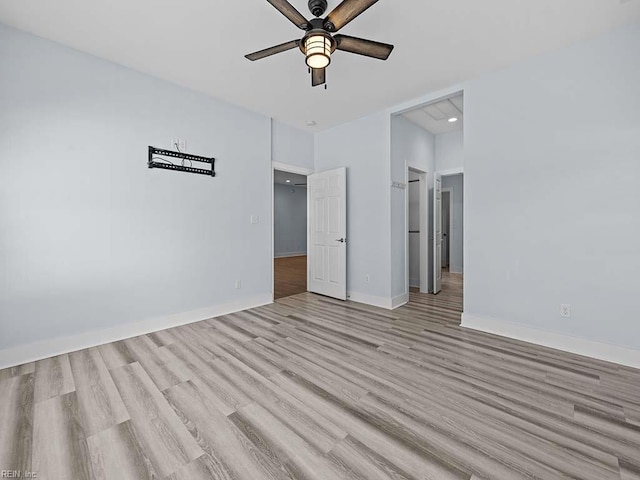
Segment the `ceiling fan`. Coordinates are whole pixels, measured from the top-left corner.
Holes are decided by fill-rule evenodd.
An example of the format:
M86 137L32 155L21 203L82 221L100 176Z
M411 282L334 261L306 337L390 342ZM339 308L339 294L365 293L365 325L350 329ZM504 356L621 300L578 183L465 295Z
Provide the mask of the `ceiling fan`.
M254 61L298 47L305 56L312 78L312 86L318 86L326 83L326 68L330 63L332 54L336 49L386 61L395 46L387 44L340 34L333 35L379 0L343 0L325 19L320 18L325 12L327 8L327 0L308 0L308 7L315 18L308 20L286 0L266 0L300 29L306 32L302 39L291 41L246 55L247 59Z

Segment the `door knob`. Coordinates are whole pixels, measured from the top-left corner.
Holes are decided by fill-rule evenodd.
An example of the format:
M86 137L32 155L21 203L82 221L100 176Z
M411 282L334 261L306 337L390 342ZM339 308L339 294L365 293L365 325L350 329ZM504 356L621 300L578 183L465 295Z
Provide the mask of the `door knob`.
M341 243L345 243L346 242L346 238L340 238L342 239L337 239L336 241Z

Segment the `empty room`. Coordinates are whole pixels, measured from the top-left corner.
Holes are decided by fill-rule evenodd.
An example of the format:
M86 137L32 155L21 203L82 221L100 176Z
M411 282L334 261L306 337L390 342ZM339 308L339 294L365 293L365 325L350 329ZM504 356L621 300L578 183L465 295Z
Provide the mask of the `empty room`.
M527 479L640 480L640 4L638 0L417 1L365 0L129 1L0 1L0 478L222 480L510 480Z

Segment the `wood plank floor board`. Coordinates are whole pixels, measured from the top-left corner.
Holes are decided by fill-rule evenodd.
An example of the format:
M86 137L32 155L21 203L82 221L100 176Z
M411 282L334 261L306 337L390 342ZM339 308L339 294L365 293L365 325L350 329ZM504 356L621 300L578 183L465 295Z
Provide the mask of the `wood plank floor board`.
M293 478L303 478L311 480L323 480L330 478L338 480L347 478L336 466L327 460L325 456L275 417L268 410L255 403L242 408L233 415L237 422L241 422L262 439L263 444L269 444L278 454L278 458L282 458L290 465L294 466L292 470L299 473Z
M620 462L621 480L640 480L640 468L637 464L635 465L622 461Z
M537 369L531 373L531 369L519 367L515 368L505 367L503 363L489 362L475 356L469 362L459 361L455 363L455 370L463 372L472 369L494 378L500 378L514 384L519 384L525 389L533 388L536 392L543 391L548 393L550 397L576 404L583 405L599 410L605 413L624 418L623 408L618 404L613 403L598 395L594 387L588 388L591 382L587 381L586 388L584 381L578 389L570 388L571 382L564 381L555 383L549 381L549 374L540 375L545 371ZM439 356L434 354L439 349L431 347L414 347L411 351L422 352L411 358L422 358L429 361L430 365L454 366L453 359L445 355ZM410 357L411 353L402 352L406 356Z
M241 328L246 332L251 335L252 339L259 337L265 338L272 341L276 341L283 336L278 334L271 328L276 322L270 323L262 322L259 317L246 315L246 312L239 312L235 314L226 316L229 321Z
M195 384L208 396L208 401L219 410L227 415L235 412L237 402L232 400L232 396L225 391L224 387L225 381L212 369L207 361L198 355L199 349L193 349L188 346L181 343L177 343L166 347L173 351L187 366L191 372L190 376Z
M252 340L257 337L243 328L228 322L226 316L216 320L213 327L219 335L226 337L233 343L238 342L244 342Z
M438 438L437 444L439 448L451 441L447 451L454 452L451 457L458 456L458 463L474 473L485 477L491 472L497 479L502 469L502 477L506 479L513 477L512 469L525 475L532 472L541 478L562 478L567 476L592 480L616 479L618 475L617 465L612 461L602 462L579 451L563 448L561 444L557 444L529 432L515 429L510 423L482 417L465 405L460 405L456 408L449 408L445 405L429 402L429 408L425 408L425 403L414 399L407 400L383 392L380 396L371 395L364 400L387 415L392 415L415 435L433 441ZM500 458L504 465L490 460ZM478 467L485 464L484 470Z
M136 361L132 352L124 341L118 341L102 345L97 347L108 369L118 368L135 362Z
M36 403L34 414L33 449L32 466L30 470L37 473L39 479L50 480L82 480L95 478L84 431L76 393L72 392L53 397Z
M228 417L221 412L209 406L208 400L193 382L189 381L166 390L164 394L200 446L212 458L220 473L220 478L256 480L267 479L294 479L282 459L252 442L232 420L233 414Z
M32 462L32 447L34 412L34 384L33 373L9 376L0 381L0 470L11 470L30 471Z
M148 338L153 341L155 345L159 347L171 345L175 341L175 337L174 337L166 330L161 330L163 331L154 332L146 335Z
M208 454L205 454L164 479L166 480L209 480L213 479L218 480L232 480L238 477L231 473L225 466Z
M0 381L17 376L35 373L35 362L30 362L28 363L0 370Z
M69 361L68 355L64 354L35 362L35 399L36 403L47 400L56 396L65 394L75 391L75 385Z
M85 435L89 436L114 426L129 419L129 415L110 375L102 356L97 348L91 348L69 354L70 362L76 388L77 398L83 422Z
M328 452L337 442L346 437L346 433L337 426L328 418L322 416L307 408L299 400L278 388L275 384L268 379L258 374L248 366L233 357L219 360L227 365L227 378L234 378L244 392L258 404L306 441L324 453Z
M444 272L442 293L435 295L410 292L410 303L393 311L304 293L279 299L276 303L0 371L0 467L39 471L39 478L205 479L248 480L297 479L394 480L465 480L526 479L640 480L640 370L459 327L462 304L461 277Z
M293 395L297 397L311 408L321 412L325 415L335 419L342 428L350 435L384 458L393 458L395 463L401 468L417 478L452 480L469 480L470 475L459 470L455 467L448 467L435 457L430 457L420 450L416 450L414 445L407 444L403 439L388 435L386 431L381 430L375 425L369 422L367 417L363 418L359 412L352 409L342 401L318 387L291 373L284 372L273 377L274 381Z
M131 421L126 421L87 438L88 448L94 473L97 480L108 480L116 478L120 480L154 480L160 478L152 463L151 454L145 452L143 445Z
M162 390L182 382L189 379L186 366L169 350L165 347L159 347L145 335L133 338L124 341L130 354L136 362L140 364L159 389Z
M211 360L217 358L226 354L224 350L219 346L224 342L217 334L214 329L208 325L199 325L205 322L199 322L197 327L194 325L186 325L168 330L175 339L183 345L189 345L198 350L198 354Z
M384 396L392 402L401 401L420 401L419 408L428 408L433 411L438 402L443 416L456 405L452 413L459 415L460 421L465 421L465 428L470 428L470 423L479 423L477 419L481 418L487 420L480 424L479 430L486 434L493 429L494 425L505 420L512 420L512 417L505 415L499 416L487 410L480 411L461 403L459 397L455 398L449 395L444 395L440 401L441 392L436 395L430 395L431 388L405 388L411 383L402 381L395 383L396 377L390 376L385 380L385 375L378 370L374 376L369 376L367 370L361 370L360 373L355 373L350 379L364 388L367 388ZM541 433L540 440L544 442L543 447L549 442L548 436L552 434L543 429L535 429L535 424L527 425L520 422L517 429L513 429L517 434L516 438L507 442L511 445L518 440L517 436L522 436L523 430L535 435ZM587 456L593 456L597 458L600 452L589 448L577 442L567 442L564 437L558 435L552 438L560 444L569 443L565 448L585 451ZM617 464L617 457L602 454L603 464L613 467ZM352 365L339 365L340 372L353 372L356 367ZM503 423L503 430L507 431L514 426L512 422ZM531 448L537 437L529 437L529 443L525 448ZM318 358L320 351L309 350L314 353L314 358ZM504 437L505 435L502 431L499 436ZM589 457L584 460L589 461Z
M137 433L141 446L157 472L162 476L166 476L170 474L204 454L165 399L157 386L139 363L134 363L111 371L116 386L131 417L131 421Z
M283 369L280 365L257 353L252 349L248 348L249 344L255 342L246 342L248 343L232 345L228 344L221 347L228 355L221 358L227 358L232 357L236 359L240 362L248 366L259 374L267 377L276 373L277 373Z
M412 480L417 478L401 469L391 461L378 454L350 436L347 436L344 440L339 443L328 453L327 457L333 461L337 465L347 471L351 476L360 480Z
M278 258L274 258L274 298L277 299L302 293L307 291L307 255Z

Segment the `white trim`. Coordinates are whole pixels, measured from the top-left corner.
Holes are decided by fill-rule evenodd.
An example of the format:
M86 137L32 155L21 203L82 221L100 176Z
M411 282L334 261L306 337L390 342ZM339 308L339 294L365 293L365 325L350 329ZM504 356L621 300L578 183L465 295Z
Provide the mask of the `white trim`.
M347 294L347 299L354 302L361 303L382 308L387 309L391 309L391 305L392 301L390 297L382 297L365 294L357 292L349 291Z
M272 161L272 169L307 176L314 173L314 170L303 167L298 166L274 161Z
M307 256L307 252L305 251L303 252L284 253L280 254L274 254L274 258L289 258L294 257Z
M460 174L464 174L464 170L463 167L457 167L450 169L437 171L435 172L441 176L451 176Z
M462 327L499 335L539 345L632 367L640 368L640 351L632 348L602 342L598 342L561 333L536 329L525 325L463 313L462 318Z
M409 294L407 293L391 298L392 297L383 297L370 295L357 292L351 292L347 292L347 300L382 308L389 310L395 309L409 302Z
M408 303L409 301L409 293L404 293L404 294L394 297L391 300L391 308L392 310L397 308Z
M450 264L450 273L457 274L463 274L463 269L456 268L452 268Z
M231 313L272 303L271 294L269 293L210 307L158 318L151 319L115 326L107 329L92 331L74 335L43 340L29 344L14 347L0 351L0 369L6 368L54 356L158 331L169 328L196 322Z

